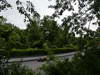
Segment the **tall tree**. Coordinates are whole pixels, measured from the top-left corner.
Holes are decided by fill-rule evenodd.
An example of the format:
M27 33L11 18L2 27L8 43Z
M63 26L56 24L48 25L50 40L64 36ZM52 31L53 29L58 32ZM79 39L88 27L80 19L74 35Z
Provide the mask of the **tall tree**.
M8 41L9 41L9 36L10 36L10 34L12 33L13 25L6 23L6 19L2 17L0 17L0 39L2 39L2 41L0 41L0 43L3 45L2 47L6 48L6 49L9 49L10 48L10 46L8 46L9 44L8 44L9 42ZM8 48L9 47L9 48Z
M43 39L44 39L44 42L46 42L51 45L52 48L54 45L56 48L57 44L61 43L59 42L60 41L60 34L62 34L60 33L63 30L58 26L57 22L53 20L55 20L50 17L50 16L46 16L42 19L42 22L41 22L41 28L43 32L43 37L44 37ZM59 39L59 40L58 40ZM58 43L59 42L59 43Z
M51 5L50 7L55 9L55 14L54 12L53 17L60 16L64 14L62 13L66 11L66 10L72 13L72 15L65 17L68 19L64 22L67 22L67 26L68 24L72 26L72 29L74 33L80 36L79 41L77 41L82 43L84 44L83 45L81 44L80 45L80 50L82 46L83 48L86 42L87 43L86 41L84 42L83 38L86 38L87 40L91 40L96 37L93 36L95 36L95 32L94 31L90 29L91 25L97 25L99 28L100 24L100 1L98 0L56 0L56 4L55 5ZM73 11L76 9L75 6L79 7L77 8L78 10L77 12ZM95 18L95 22L93 21Z

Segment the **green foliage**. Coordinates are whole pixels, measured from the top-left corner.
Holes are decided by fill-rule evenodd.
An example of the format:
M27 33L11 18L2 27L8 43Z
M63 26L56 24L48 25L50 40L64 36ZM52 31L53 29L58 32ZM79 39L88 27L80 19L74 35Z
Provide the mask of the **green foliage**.
M8 73L4 74L7 75L34 75L34 72L26 67L21 65L22 64L14 63L8 66Z
M22 5L24 4L18 0L16 1L17 9L18 11L26 17L25 20L26 21L27 21L26 18L28 19L29 23L27 26L28 27L24 30L22 30L10 24L6 23L6 19L5 19L2 17L0 17L0 55L5 54L9 54L8 50L11 50L10 54L12 55L10 56L26 56L33 55L31 56L49 54L49 58L51 59L54 58L52 54L53 53L62 53L69 52L77 50L79 50L79 53L77 54L70 60L67 59L63 61L59 61L57 60L48 62L44 67L43 65L43 71L44 71L46 75L99 75L100 73L100 1L98 0L56 0L56 4L52 6L55 10L55 12L52 17L48 16L45 16L41 21L39 15L34 9L34 8L33 4L29 1L25 2L27 3L27 7L26 8ZM4 74L8 73L7 75L32 75L32 72L30 71L25 71L28 69L26 69L21 66L16 64L12 65L9 66L9 71L7 71L8 67L6 66L5 68L5 59L4 61L1 57L0 62L0 75L6 75ZM72 12L72 16L68 16L61 21L64 22L60 25L58 25L54 18L59 16L63 14L64 10L65 11L67 10ZM5 0L0 0L0 2L2 5L0 7L0 11L6 9L4 8L10 7L10 4ZM90 28L91 24L98 25L98 27L96 31L92 31ZM77 4L78 4L78 12L74 12L74 5ZM27 11L31 13L32 15L31 17L27 12ZM88 26L86 29L85 25L89 22ZM97 19L96 22L92 22L95 18ZM77 34L79 37L74 36Z
M5 66L7 66L6 62L7 62L6 58L3 54L1 55L0 53L0 75L5 75L6 70L7 72L7 67Z
M31 49L13 49L11 52L11 56L13 57L17 57L30 56L35 56L48 54L46 53L48 52L43 49L33 49L29 48Z
M0 48L3 49L5 48L6 44L5 39L4 38L0 38ZM3 44L2 45L2 43L3 43Z
M60 31L63 30L59 28L57 22L53 20L55 19L50 18L52 17L46 16L42 19L44 20L41 20L41 25L42 23L41 29L43 33L43 42L48 44L49 47L59 47L57 46L61 47L59 45L61 41L60 38L56 38L59 37L60 37L61 33L60 35ZM61 37L62 37L62 36L61 35Z
M93 44L94 41L90 41L92 42L85 48L86 50L87 51L77 53L71 60L65 59L67 60L61 61L56 61L58 60L50 62L49 60L49 63L45 64L42 68L42 69L46 74L47 75L96 75L100 74L100 58L99 60L100 56L100 48L96 43L98 42L96 42Z
M3 17L1 17L1 21L0 22L4 21L3 22L2 24L1 22L0 29L0 49L11 50L14 48L19 49L35 48L45 49L49 48L53 49L51 48L62 48L66 46L67 45L72 42L72 44L75 44L75 42L74 42L76 38L75 36L71 36L73 35L69 32L70 26L66 26L65 24L61 25L63 26L65 25L64 29L65 28L63 31L63 27L59 27L56 21L49 16L45 16L41 21L41 23L40 23L36 20L33 21L33 23L29 23L27 26L27 28L23 30L24 29L20 29L15 26L14 26L11 24L7 24Z
M52 54L62 53L66 53L74 51L78 51L72 48L63 48L49 49L39 49L33 48L35 49L29 48L27 49L12 49L10 53L11 56L14 57L19 57L28 56L32 56L45 55L51 54L54 53ZM2 52L3 52L3 51L2 50Z
M16 63L10 63L8 64L7 62L7 58L5 56L1 55L0 56L0 75L34 75L34 72L26 67L21 65L22 64Z

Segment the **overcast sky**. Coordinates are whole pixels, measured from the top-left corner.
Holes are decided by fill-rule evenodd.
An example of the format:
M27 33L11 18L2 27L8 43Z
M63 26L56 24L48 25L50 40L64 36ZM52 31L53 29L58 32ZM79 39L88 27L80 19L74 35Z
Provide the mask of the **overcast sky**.
M16 9L15 0L7 0L8 2L12 4L13 8L14 9L10 9L5 11L0 12L0 15L3 15L6 19L7 17L7 22L9 22L21 28L26 28L26 24L22 21L25 21L23 20L24 16L19 14L17 10ZM42 19L44 15L53 15L51 14L55 11L52 9L48 8L49 5L54 4L56 3L54 1L56 0L54 0L51 2L50 2L47 0L31 0L29 1L33 2L33 3L35 7L35 9L41 16ZM19 0L23 2L28 1L26 0Z
M13 9L11 9L4 11L0 12L0 15L3 15L6 19L7 17L7 22L9 22L17 26L22 29L24 28L25 29L26 28L26 24L24 22L24 16L19 14L17 10L16 9L16 5L15 1L17 0L7 0L11 5L12 3ZM53 15L51 14L55 11L54 10L47 7L50 5L54 5L55 4L55 0L50 1L46 0L29 0L34 4L35 8L35 9L40 15L42 19L44 15ZM67 11L65 12L64 12L62 16L61 16L59 20L57 18L57 22L60 23L61 23L61 20L64 16L71 15L71 13ZM94 31L96 28L96 26L91 26L91 27ZM76 13L78 9L78 8L76 4L75 9ZM27 0L19 0L25 3Z

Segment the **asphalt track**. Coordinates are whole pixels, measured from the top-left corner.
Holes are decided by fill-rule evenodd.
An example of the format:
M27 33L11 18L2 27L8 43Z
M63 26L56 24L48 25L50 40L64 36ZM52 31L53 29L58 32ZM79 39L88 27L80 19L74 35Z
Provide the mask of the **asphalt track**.
M34 70L40 67L47 62L45 61L38 61L39 59L47 57L46 55L44 56L28 57L18 58L12 58L8 60L9 63L18 62L19 62L24 66L26 66L31 69ZM69 53L57 54L53 55L55 56L61 60L63 60L67 58L72 58L76 52L71 52Z

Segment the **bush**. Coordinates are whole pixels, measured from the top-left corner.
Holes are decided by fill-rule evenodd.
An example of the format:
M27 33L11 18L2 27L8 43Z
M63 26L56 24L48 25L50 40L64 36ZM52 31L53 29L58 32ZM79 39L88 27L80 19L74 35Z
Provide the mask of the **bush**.
M5 75L34 75L34 72L26 67L21 65L20 63L14 63L8 66L8 73Z
M35 49L29 48L31 49L12 49L11 53L10 53L12 57L17 57L30 56L34 56L47 55L49 54L49 52L56 54L59 53L65 53L75 51L74 49L61 48L51 49L47 48L49 49Z
M87 47L81 49L83 49L82 51L84 52L81 52L81 51L72 58L73 59L69 61L68 59L67 59L63 61L56 61L50 62L46 64L42 67L42 69L46 74L47 75L99 75L100 73L100 46L99 46L94 42L90 43Z
M50 50L55 54L62 53L66 53L76 51L75 49L69 48L58 48Z
M34 75L34 72L26 67L21 65L20 63L8 63L8 58L5 54L6 51L3 51L1 49L0 52L2 51L4 53L2 54L0 54L0 75Z
M4 50L0 50L0 55L6 55L8 52Z
M36 56L48 54L46 53L48 52L42 49L37 49L39 50L35 49L15 49L13 50L12 50L10 54L11 54L12 57L18 57L31 56Z
M0 75L5 75L5 73L7 70L7 63L6 65L7 60L5 56L1 54L0 55Z

